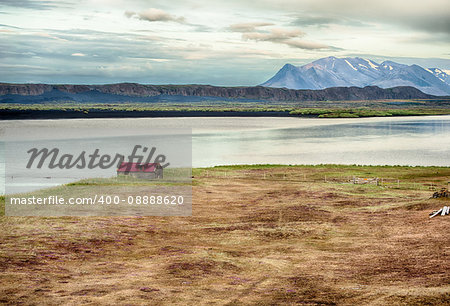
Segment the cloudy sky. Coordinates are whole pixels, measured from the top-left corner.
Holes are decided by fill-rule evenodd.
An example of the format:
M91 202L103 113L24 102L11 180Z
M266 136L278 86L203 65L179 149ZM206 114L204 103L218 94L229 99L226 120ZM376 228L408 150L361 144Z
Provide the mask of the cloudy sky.
M0 82L24 82L97 84L120 82L167 84L191 83L221 85L254 85L264 82L286 63L301 65L323 57L361 56L380 62L386 59L408 64L416 63L424 67L437 67L450 70L450 6L448 0L367 0L262 0L258 1L242 0L173 0L169 1L119 0L64 1L0 0Z

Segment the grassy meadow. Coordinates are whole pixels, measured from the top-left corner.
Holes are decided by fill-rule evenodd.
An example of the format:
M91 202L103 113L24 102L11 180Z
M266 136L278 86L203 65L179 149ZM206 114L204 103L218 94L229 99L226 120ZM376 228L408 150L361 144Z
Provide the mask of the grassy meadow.
M384 117L395 116L438 115L450 115L450 100L444 98L435 100L403 100L319 101L285 102L273 101L251 101L247 102L237 101L214 101L180 102L128 103L103 103L49 102L38 104L18 104L4 103L0 104L0 114L5 118L15 119L32 118L45 118L96 117L120 115L122 117L139 117L163 117L184 114L188 116L226 116L236 114L249 116L256 115L267 115L303 117L334 118Z
M450 204L449 199L430 199L434 189L445 187L450 177L450 168L441 167L343 166L335 165L301 166L261 165L257 166L233 166L193 169L193 204L191 217L1 217L0 280L0 304L93 304L125 304L129 305L168 304L271 305L282 304L331 305L442 305L450 303L450 276L448 272L449 252L447 233L450 223L450 217L442 215L429 220L429 212ZM381 184L351 184L353 177L384 178ZM112 186L111 182L98 180L97 186ZM86 182L64 186L68 188L83 186Z

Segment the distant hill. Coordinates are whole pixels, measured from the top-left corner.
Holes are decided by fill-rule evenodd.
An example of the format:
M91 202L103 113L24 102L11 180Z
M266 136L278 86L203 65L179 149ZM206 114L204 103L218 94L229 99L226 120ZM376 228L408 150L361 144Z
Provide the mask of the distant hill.
M203 100L258 101L264 100L273 101L320 101L333 100L337 101L348 100L410 99L431 99L436 97L424 93L413 87L398 87L383 89L376 86L368 86L363 88L355 87L337 87L320 90L294 90L282 88L272 88L259 86L253 87L219 87L207 85L146 85L131 83L126 83L103 85L60 85L38 84L10 84L0 83L0 103L40 103L64 101L105 103L116 102L189 102Z
M267 87L297 89L322 89L332 87L338 87L342 86L346 87L353 86L361 87L370 86L378 86L382 88L389 88L399 86L410 86L418 89L425 93L434 95L443 96L450 95L450 76L443 70L436 68L425 69L417 65L407 65L396 63L392 61L385 61L380 64L368 59L358 58L345 58L327 57L299 67L288 64L284 65L274 76L260 86Z

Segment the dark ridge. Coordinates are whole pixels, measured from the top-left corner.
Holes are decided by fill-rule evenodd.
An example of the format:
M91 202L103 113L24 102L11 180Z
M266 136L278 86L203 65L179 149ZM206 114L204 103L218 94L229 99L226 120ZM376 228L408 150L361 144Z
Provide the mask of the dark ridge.
M376 86L358 87L336 87L319 90L295 90L283 88L274 88L258 86L252 87L220 87L208 85L147 85L132 83L125 83L101 85L75 85L65 84L61 85L39 84L14 84L0 83L0 103L39 103L63 101L84 102L96 102L100 103L107 102L190 102L208 100L259 101L263 100L272 101L326 101L400 99L433 99L438 97L426 94L413 87L405 86L383 89Z

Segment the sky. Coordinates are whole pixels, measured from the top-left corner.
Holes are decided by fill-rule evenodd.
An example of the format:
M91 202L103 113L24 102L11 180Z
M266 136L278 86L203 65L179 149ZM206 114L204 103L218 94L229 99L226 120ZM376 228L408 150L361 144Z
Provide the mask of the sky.
M324 57L365 57L377 62L392 60L406 64L417 64L427 68L438 68L450 70L450 4L448 0L365 0L262 0L258 1L240 0L173 0L169 1L123 0L66 0L62 1L0 0L0 82L21 83L48 83L99 84L125 82L149 84L208 84L222 86L257 85L269 79L286 63L299 66Z

